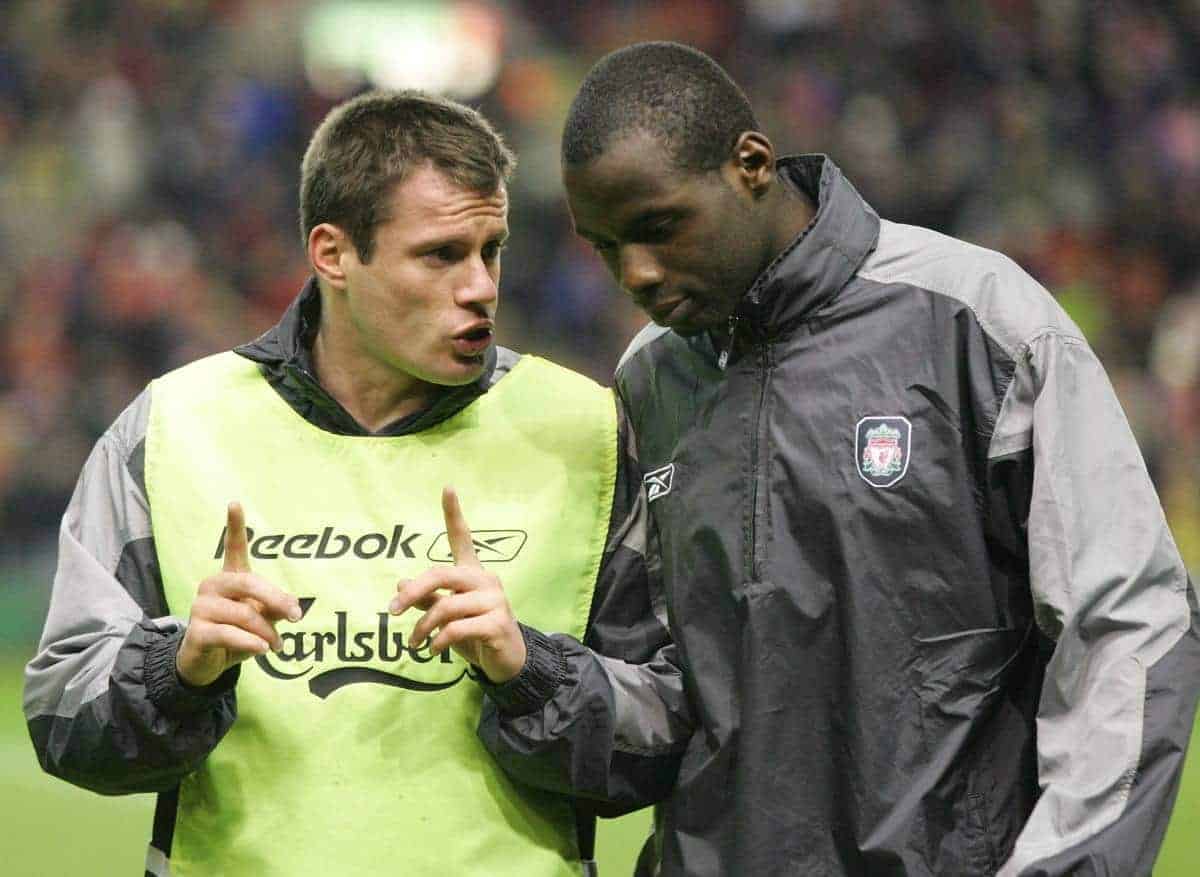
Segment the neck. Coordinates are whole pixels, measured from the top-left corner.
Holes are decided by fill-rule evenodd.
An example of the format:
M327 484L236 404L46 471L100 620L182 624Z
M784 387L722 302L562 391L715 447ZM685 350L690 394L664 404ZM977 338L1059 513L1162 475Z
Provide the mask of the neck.
M806 195L783 180L776 188L778 201L775 206L776 220L773 225L776 230L772 244L773 257L781 252L795 240L810 224L816 212L815 207Z
M318 382L367 432L375 433L397 420L428 407L437 391L435 386L384 364L348 343L331 327L338 321L322 318L311 352Z
M816 213L816 208L806 195L800 192L784 179L778 178L767 197L771 200L765 207L769 211L759 242L760 263L755 278L761 275L776 258L808 227ZM709 330L710 337L717 351L724 351L733 344L735 333L725 325ZM748 288L734 304L730 316L732 320L736 315Z

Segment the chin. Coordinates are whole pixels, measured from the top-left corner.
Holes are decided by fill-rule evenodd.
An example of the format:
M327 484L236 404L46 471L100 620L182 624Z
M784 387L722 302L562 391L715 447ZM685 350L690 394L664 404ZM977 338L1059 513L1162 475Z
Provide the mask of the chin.
M706 313L697 314L694 319L669 327L677 334L684 337L692 337L706 332L726 330L728 323L727 318L712 318Z
M443 371L436 382L445 386L461 386L469 384L479 379L486 367L486 353L471 357L456 357L455 366Z

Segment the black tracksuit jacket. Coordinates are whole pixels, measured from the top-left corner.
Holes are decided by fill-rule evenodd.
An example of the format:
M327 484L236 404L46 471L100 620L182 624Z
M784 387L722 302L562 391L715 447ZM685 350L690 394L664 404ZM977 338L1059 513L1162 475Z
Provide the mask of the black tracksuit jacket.
M675 791L657 810L663 875L1148 875L1170 814L1195 709L1200 660L1195 597L1130 430L1102 368L1077 328L1037 283L1002 255L919 228L881 221L828 158L804 156L781 161L781 177L818 205L815 219L750 288L731 327L732 352L723 366L714 340L648 327L626 353L616 377L647 479L649 508L661 542L663 604L675 641L652 664L632 669L559 636L534 643L562 660L545 698L503 703L484 717L482 737L510 770L531 782L633 806L650 798L662 777L677 775ZM669 696L680 675L692 707L688 716L654 693L661 679Z

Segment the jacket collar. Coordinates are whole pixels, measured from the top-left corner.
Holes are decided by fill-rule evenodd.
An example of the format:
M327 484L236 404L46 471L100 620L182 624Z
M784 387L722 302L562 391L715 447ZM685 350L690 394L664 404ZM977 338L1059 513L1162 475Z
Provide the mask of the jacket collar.
M278 323L254 341L235 348L236 353L257 363L270 384L289 405L313 425L330 432L343 435L371 435L318 383L311 353L320 322L321 300L315 277L312 277L289 306ZM473 383L460 387L445 388L427 408L398 419L373 435L389 436L408 434L425 430L452 416L485 392L492 385L497 359L495 346L488 351L484 373Z
M835 296L850 280L877 244L880 221L878 216L829 158L819 154L781 157L777 166L782 181L807 197L816 207L815 215L807 228L771 262L748 291L737 311L739 319L746 318L757 331L772 336L785 332Z
M235 348L235 352L262 365L274 368L290 364L299 366L312 374L311 348L317 333L321 306L319 293L315 278L310 277L301 291L292 301L277 324L253 341Z

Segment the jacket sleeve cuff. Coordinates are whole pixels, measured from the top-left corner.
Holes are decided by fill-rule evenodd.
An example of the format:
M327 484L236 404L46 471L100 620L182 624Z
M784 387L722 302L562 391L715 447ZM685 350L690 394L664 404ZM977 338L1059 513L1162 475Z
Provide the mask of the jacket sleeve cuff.
M481 674L473 674L473 678L482 686L485 692L495 703L502 714L509 716L520 716L540 710L551 698L566 676L566 662L561 646L551 638L533 628L519 624L526 645L527 655L523 668L516 677L500 685L493 684Z
M190 686L179 677L176 668L176 658L184 632L182 628L154 640L146 648L144 659L145 684L149 698L166 716L177 717L191 715L212 708L218 699L233 689L240 675L240 664L232 667L209 685L201 687Z

